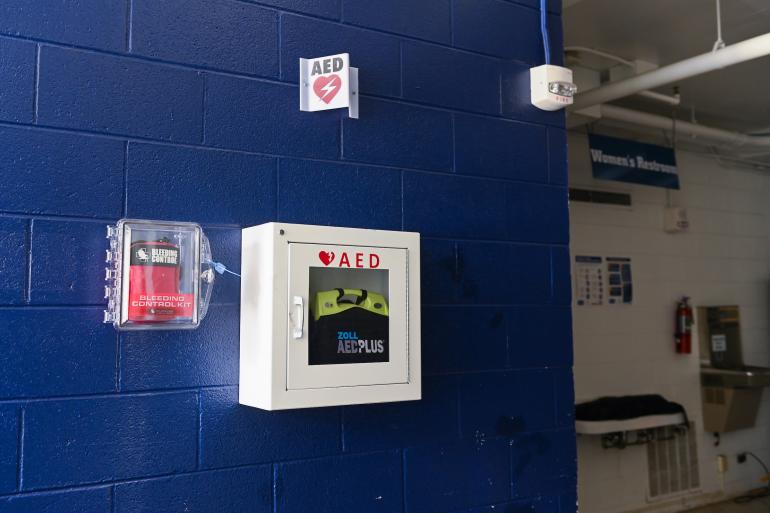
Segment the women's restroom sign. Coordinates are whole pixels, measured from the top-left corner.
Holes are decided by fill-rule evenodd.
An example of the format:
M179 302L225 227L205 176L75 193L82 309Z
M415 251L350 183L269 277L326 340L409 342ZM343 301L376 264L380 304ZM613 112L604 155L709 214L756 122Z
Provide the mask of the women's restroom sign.
M310 112L342 108L348 107L350 118L358 118L358 69L349 66L349 54L344 53L330 56L308 59L300 58L300 110Z

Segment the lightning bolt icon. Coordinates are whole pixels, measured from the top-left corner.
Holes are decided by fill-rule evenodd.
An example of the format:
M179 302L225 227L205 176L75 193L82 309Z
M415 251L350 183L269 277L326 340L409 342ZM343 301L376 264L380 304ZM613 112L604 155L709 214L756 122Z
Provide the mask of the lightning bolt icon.
M329 81L328 83L324 85L321 89L324 93L322 97L322 99L329 95L329 94L333 93L336 88L336 85L332 82L334 81Z
M314 92L319 99L327 104L329 104L337 95L339 93L342 86L342 82L339 76L335 75L331 75L327 77L322 76L315 80L313 87Z

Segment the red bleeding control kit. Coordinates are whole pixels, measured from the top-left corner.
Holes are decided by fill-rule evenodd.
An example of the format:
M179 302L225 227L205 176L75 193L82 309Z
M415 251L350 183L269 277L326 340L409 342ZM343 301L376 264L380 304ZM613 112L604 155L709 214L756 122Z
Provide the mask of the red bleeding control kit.
M109 226L107 236L110 246L107 252L107 262L105 296L109 301L104 320L119 329L192 329L198 326L206 313L214 279L214 273L209 244L200 226L194 223L169 222L123 219L114 226Z

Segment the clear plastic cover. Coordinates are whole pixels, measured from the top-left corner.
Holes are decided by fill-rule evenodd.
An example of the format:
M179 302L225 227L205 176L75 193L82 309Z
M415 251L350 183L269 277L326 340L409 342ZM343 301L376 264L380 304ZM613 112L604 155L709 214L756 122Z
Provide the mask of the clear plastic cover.
M193 329L199 325L207 310L215 274L211 266L211 255L208 241L199 225L193 223L135 220L120 220L117 225L108 227L107 237L110 244L107 254L107 263L105 297L109 300L104 321L113 323L116 328L140 330L153 329Z

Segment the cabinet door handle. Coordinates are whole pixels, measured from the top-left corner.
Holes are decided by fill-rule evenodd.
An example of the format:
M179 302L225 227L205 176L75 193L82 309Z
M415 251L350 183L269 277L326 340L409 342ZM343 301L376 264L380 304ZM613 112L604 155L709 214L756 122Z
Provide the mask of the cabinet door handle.
M303 336L304 326L304 302L302 296L294 296L292 301L293 309L293 337L300 340Z

